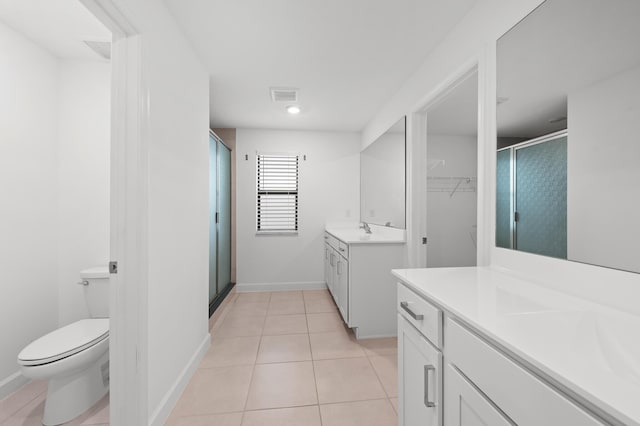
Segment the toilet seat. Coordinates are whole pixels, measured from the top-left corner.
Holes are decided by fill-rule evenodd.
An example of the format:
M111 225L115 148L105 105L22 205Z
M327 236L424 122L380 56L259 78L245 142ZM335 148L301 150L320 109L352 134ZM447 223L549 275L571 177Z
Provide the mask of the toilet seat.
M86 319L78 321L56 330L36 340L23 349L18 356L18 362L24 366L36 366L51 363L75 354L95 345L109 336L109 318L97 318L95 319Z

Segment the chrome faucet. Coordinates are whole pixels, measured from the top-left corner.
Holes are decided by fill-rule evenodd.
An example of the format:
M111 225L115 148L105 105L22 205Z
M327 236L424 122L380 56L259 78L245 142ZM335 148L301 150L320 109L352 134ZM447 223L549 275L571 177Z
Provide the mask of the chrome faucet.
M369 226L366 222L362 222L362 225L359 227L362 229L364 229L367 234L371 234L372 232Z

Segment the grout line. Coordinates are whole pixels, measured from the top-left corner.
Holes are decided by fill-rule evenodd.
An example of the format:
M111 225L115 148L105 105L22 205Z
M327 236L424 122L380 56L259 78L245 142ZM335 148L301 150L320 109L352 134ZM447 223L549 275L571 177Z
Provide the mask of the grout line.
M311 362L313 373L314 386L316 395L316 399L318 406L318 411L319 409L320 400L319 398L319 394L317 382L316 369L315 361L313 356L311 343L310 336L308 333L307 336L308 340L312 359ZM322 420L320 415L321 424L322 424Z
M370 358L367 355L366 358L368 361L383 391L386 396L387 400L389 397L388 393L386 390L384 384L381 379L379 374L373 365Z

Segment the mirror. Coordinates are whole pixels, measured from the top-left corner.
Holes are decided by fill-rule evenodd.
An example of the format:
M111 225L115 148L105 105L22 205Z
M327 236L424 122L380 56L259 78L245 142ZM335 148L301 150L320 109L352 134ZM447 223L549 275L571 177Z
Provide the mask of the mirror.
M497 41L497 167L496 246L640 273L640 222L634 219L640 212L640 27L640 2L632 0L547 0Z
M403 229L405 228L405 116L364 150L360 153L361 209L360 221L369 223Z

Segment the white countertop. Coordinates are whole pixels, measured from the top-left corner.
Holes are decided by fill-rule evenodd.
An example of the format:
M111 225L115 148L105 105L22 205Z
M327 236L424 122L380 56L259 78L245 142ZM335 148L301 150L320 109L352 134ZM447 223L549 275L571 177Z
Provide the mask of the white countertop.
M640 317L555 291L517 277L502 269L487 267L441 268L392 270L393 274L410 287L505 349L509 351L571 391L628 425L640 425Z
M405 230L374 225L370 225L372 232L371 234L367 234L364 230L356 227L326 227L325 230L330 234L348 244L404 244L406 241L405 234Z

